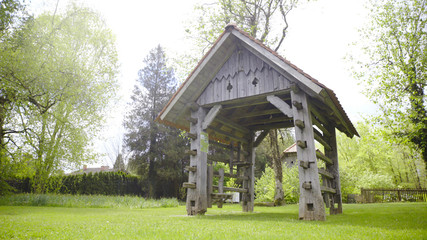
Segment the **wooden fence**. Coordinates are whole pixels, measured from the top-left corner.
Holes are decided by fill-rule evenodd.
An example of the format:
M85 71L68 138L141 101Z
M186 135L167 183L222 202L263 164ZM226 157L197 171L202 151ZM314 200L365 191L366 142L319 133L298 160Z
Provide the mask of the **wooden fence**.
M407 201L414 202L427 202L427 189L363 189L362 187L361 192L362 202L365 203L391 202Z

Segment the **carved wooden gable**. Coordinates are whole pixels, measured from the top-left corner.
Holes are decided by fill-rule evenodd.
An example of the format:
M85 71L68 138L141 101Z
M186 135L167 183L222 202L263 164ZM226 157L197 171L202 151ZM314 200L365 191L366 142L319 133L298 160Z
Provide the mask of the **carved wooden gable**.
M285 89L289 89L291 84L289 80L245 48L236 49L229 59L225 63L208 85L197 101L198 104L203 105L231 100L266 93L273 92Z

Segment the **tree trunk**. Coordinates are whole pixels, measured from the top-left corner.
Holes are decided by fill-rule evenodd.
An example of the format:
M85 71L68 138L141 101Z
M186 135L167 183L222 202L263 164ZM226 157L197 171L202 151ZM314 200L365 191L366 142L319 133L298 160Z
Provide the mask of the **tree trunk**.
M270 144L272 155L273 163L273 167L275 174L275 191L274 202L275 206L279 206L284 204L284 194L282 182L283 181L282 166L282 165L278 143L277 130L270 130L269 133L270 140Z

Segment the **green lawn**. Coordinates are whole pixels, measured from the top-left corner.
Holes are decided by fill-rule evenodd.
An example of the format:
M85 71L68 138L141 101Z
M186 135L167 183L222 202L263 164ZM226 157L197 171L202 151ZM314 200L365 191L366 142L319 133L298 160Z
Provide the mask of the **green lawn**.
M298 221L298 205L292 205L274 208L264 207L255 207L255 213L242 213L240 205L225 205L223 209L210 208L205 216L191 217L186 216L185 207L136 209L116 208L73 208L51 207L11 206L0 206L0 239L138 239L288 239L423 239L427 239L427 203L392 203L384 204L344 205L344 215L327 216L327 221L321 222Z

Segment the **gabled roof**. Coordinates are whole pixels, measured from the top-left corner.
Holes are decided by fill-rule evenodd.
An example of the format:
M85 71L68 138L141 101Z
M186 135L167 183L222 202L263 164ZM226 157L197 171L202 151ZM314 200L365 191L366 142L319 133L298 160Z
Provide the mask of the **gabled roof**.
M311 97L317 99L322 102L332 110L334 115L337 120L337 128L351 137L359 135L341 105L334 92L321 83L281 56L277 53L234 25L228 25L209 51L205 55L172 97L156 119L156 121L188 131L189 125L187 118L190 114L190 108L189 103L197 102L196 101L211 81L233 53L235 49L243 46L282 75L297 83L299 87Z

